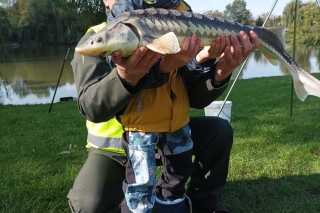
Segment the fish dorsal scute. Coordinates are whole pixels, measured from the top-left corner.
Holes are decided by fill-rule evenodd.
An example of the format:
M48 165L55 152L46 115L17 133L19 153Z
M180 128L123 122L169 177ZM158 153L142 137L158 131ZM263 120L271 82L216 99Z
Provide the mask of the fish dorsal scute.
M164 55L167 54L174 54L179 52L180 50L180 46L178 40L176 36L173 32L170 32L156 39L148 39L149 41L146 46L150 49L154 51Z
M284 50L285 48L285 35L284 37L286 27L282 26L278 27L273 27L265 28L268 30L272 32L279 40L283 46Z
M273 56L264 51L262 51L263 54L272 65L277 66L279 65L279 60Z

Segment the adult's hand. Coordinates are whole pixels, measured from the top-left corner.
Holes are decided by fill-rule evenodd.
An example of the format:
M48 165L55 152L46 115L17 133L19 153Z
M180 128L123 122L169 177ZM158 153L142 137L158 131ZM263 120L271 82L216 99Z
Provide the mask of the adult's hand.
M116 51L116 52L112 54L112 59L116 66L117 66L117 70L120 77L130 84L132 86L136 86L138 82L141 78L145 76L148 71L157 61L160 56L160 54L148 49L145 47L139 47L131 56L126 58L122 57L121 56L121 51Z
M215 77L215 82L219 83L220 82L224 80L231 74L234 69L244 62L251 52L258 48L259 44L259 39L257 34L252 31L249 32L249 36L243 31L241 31L236 35L231 36L231 41L227 40L226 45L226 47L223 54L217 64L214 79ZM240 40L241 41L243 46L241 48L239 41Z
M160 72L163 73L169 72L172 70L177 69L187 64L191 61L191 59L195 57L199 50L199 47L201 40L199 37L198 39L194 33L191 37L186 37L183 42L182 46L180 47L181 49L178 53L165 55L161 61L159 67Z

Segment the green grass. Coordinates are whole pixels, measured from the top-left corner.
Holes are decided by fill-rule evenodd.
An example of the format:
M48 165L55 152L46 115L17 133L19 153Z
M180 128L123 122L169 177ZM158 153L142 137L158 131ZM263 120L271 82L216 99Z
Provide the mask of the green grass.
M237 82L228 100L232 101L232 119L231 123L234 129L235 138L230 163L229 177L223 196L223 200L226 205L238 213L246 212L261 213L278 212L276 213L302 212L315 213L320 212L320 99L309 96L304 103L298 100L294 93L293 104L293 116L290 118L290 104L291 82L290 76L241 80ZM86 141L85 119L78 113L76 102L55 103L49 115L49 105L0 106L0 212L6 213L43 212L70 212L66 196L72 184L86 157L85 145ZM190 116L203 115L205 111L190 109ZM65 151L69 151L71 145L70 154L60 154ZM314 74L319 80L320 75Z

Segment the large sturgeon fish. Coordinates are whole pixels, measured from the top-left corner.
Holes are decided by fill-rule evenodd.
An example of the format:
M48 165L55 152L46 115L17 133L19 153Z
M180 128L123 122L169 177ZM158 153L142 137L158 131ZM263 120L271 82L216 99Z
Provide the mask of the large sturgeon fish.
M293 79L295 91L299 99L303 101L309 95L320 97L320 81L302 69L285 50L285 46L284 35L285 27L266 28L249 26L223 19L190 12L182 12L174 10L158 9L147 9L143 10L137 10L130 12L125 12L110 23L100 31L92 36L85 42L77 46L75 50L80 54L85 55L98 55L107 56L120 49L124 57L132 55L135 50L139 47L144 46L156 52L163 54L173 54L179 52L181 44L186 36L190 37L193 34L202 39L200 46L210 45L219 35L223 34L229 36L236 34L241 31L248 33L251 29L259 36L260 42L259 48L261 51L273 65L278 65L279 61L290 71Z

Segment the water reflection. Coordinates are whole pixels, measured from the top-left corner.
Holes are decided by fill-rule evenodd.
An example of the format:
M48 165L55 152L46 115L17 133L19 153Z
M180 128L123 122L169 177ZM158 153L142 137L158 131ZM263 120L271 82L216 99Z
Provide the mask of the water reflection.
M50 103L52 99L53 95L67 50L67 47L52 48L54 47L42 47L40 48L31 48L9 49L5 50L7 54L3 54L2 60L0 64L0 71L6 75L11 91L11 100L5 100L4 104L22 104L45 103ZM70 96L76 97L76 90L74 84L74 79L70 63L73 55L73 49L72 47L63 70L56 96L55 101L59 101L59 97Z
M5 99L4 104L22 104L49 103L51 102L63 62L67 51L67 47L48 47L34 48L30 48L8 49L0 52L0 72L7 78L9 86L11 90L11 100ZM270 64L260 51L257 51L250 56L248 61L240 75L240 79L244 79L260 77L288 75L289 71L283 66L274 66ZM319 47L300 47L296 49L296 62L304 69L308 72L319 72L320 68L320 62ZM69 55L65 64L57 93L55 99L56 103L60 98L69 96L76 97L76 91L74 83L74 79L70 63L72 59L74 48L71 48ZM233 79L239 73L238 67L233 74ZM292 55L292 48L288 48L288 52Z
M267 59L259 50L258 50L249 56L249 59L246 64L243 70L239 76L239 79L246 79L260 77L280 76L285 75L289 75L290 73L288 69L284 65L280 64L277 66L272 65ZM295 56L295 61L306 71L310 73L318 73L320 69L320 57L319 53L320 47L305 47L301 46L296 49ZM232 78L236 77L240 70L239 66L233 73ZM289 46L286 51L293 57L293 49Z

